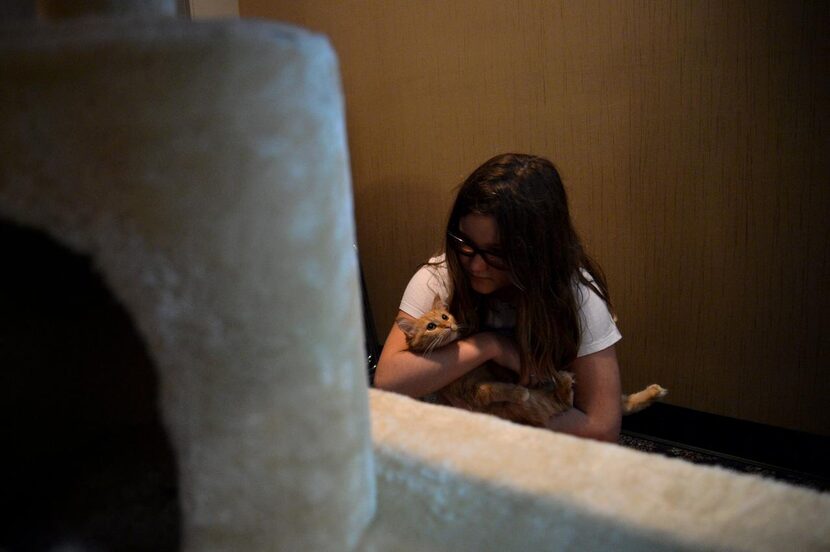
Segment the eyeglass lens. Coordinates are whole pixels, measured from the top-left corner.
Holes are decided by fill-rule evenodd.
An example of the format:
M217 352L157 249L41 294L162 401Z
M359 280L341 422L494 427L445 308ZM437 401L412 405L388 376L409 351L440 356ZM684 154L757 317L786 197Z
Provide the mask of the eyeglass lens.
M451 242L459 254L468 257L472 257L477 254L481 256L484 261L489 265L495 268L505 268L505 263L503 257L498 254L483 250L452 233L448 232Z

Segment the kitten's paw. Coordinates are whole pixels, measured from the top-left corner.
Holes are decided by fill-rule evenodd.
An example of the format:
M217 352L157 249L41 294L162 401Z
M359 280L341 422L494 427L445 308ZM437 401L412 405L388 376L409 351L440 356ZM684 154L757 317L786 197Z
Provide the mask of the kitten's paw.
M657 384L652 384L647 387L647 390L652 397L652 398L657 399L665 397L668 393L668 390Z
M555 390L556 395L562 403L572 407L573 404L573 400L575 380L574 374L570 372L560 371L559 384Z

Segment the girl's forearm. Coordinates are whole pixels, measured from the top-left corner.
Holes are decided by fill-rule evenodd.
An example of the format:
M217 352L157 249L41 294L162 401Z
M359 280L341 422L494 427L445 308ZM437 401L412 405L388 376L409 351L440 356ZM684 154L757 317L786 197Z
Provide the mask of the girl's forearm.
M589 438L597 440L617 443L619 436L619 427L615 426L613 427L608 424L602 424L594 420L582 411L575 407L554 416L548 422L547 427L552 430L577 436Z
M495 357L497 352L487 334L477 334L455 342L426 354L413 353L407 350L394 352L387 355L382 354L377 369L374 382L376 387L418 398L437 391L482 364Z

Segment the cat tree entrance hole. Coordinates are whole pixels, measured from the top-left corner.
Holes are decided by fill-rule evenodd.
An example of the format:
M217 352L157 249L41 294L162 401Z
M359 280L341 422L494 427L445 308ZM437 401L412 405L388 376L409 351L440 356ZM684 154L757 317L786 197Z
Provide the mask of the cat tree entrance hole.
M4 445L0 504L0 550L50 550L63 545L88 550L179 550L180 510L173 448L160 420L158 404L158 378L153 362L128 313L107 287L87 256L75 254L40 232L0 220L0 244L5 257L0 275L1 302L0 345L0 423Z

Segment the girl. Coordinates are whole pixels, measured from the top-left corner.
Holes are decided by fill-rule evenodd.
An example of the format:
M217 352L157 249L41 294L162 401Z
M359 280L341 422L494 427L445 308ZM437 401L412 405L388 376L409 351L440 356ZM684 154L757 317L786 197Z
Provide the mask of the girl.
M470 332L468 336L425 355L408 351L403 331L394 323L387 338L375 374L376 387L418 397L434 392L490 359L516 373L519 383L532 386L556 380L558 369L575 373L574 408L549 419L549 429L616 443L619 435L621 416L619 370L614 345L621 337L612 317L608 290L601 270L586 254L571 223L565 190L555 166L544 158L520 154L503 154L488 160L469 176L459 190L448 221L443 254L433 258L416 272L406 289L400 305L399 317L416 318L431 309L436 294L441 297L459 322Z

